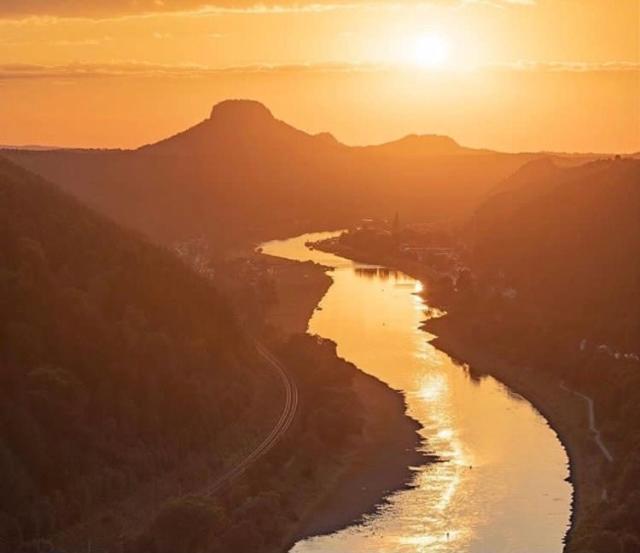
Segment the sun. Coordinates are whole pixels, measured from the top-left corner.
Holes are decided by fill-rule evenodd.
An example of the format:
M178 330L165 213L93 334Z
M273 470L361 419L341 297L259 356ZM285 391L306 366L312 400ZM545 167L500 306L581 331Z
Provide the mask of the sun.
M437 33L426 33L414 37L408 53L411 63L428 68L439 68L445 65L449 59L450 51L450 43L445 37Z

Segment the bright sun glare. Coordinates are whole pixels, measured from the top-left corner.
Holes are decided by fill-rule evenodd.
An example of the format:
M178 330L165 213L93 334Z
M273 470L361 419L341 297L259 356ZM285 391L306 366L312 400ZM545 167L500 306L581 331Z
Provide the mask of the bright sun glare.
M409 56L411 62L422 67L433 68L437 68L441 67L447 62L450 52L450 45L447 39L441 35L436 33L429 33L420 35L414 38L410 47Z

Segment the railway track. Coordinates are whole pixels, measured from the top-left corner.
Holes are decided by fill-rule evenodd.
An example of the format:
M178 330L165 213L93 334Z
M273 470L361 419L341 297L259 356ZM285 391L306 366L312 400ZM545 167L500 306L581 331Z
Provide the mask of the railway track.
M297 386L280 361L264 346L255 339L254 344L258 353L267 363L273 367L280 379L285 392L285 401L280 415L275 425L264 439L241 460L228 469L205 490L204 495L213 495L226 485L241 475L256 461L274 447L279 440L289 429L295 417L299 402Z

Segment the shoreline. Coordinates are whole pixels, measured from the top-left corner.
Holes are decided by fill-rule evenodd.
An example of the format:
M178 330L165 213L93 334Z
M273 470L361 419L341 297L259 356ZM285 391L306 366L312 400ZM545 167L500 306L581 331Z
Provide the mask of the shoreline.
M581 436L576 435L575 421L567 422L566 418L581 417L574 407L561 408L557 405L551 405L563 394L568 397L560 388L549 398L544 397L542 388L553 383L545 378L535 381L536 375L528 375L523 378L518 374L521 369L495 359L491 355L481 351L479 347L462 339L450 329L446 330L433 321L426 321L422 328L437 335L431 342L436 348L448 355L457 362L468 366L471 373L481 378L488 376L494 378L533 406L554 433L567 455L568 476L566 480L572 484L572 496L569 523L564 539L565 550L577 525L583 514L583 487L577 475L581 468L576 460L580 455L579 451L588 446L586 443L577 443L583 441Z
M601 502L605 488L605 475L610 466L596 446L589 424L589 416L582 399L563 385L562 381L534 368L510 363L497 358L456 328L447 318L428 320L423 325L423 329L438 335L431 343L457 361L468 365L470 372L480 377L491 376L527 401L540 413L556 436L567 455L569 475L566 480L572 484L572 497L569 523L564 539L564 549L566 553L580 551L580 540L584 531L588 529L588 516L592 506Z
M590 506L600 501L603 489L602 473L607 469L600 455L594 454L587 414L584 408L573 394L560 386L560 381L532 368L513 365L496 358L471 339L465 339L464 330L456 328L450 317L424 320L421 329L436 336L430 343L459 363L468 365L471 372L478 376L491 376L528 402L540 413L557 437L568 458L568 480L572 485L572 501L568 527L564 539L564 552L572 552L571 542L580 532L581 524L586 520ZM319 249L360 262L394 268L422 282L424 289L422 295L428 295L430 273L428 268L416 262L394 258L381 259L339 244L336 240L329 244L325 243Z
M354 448L351 457L333 482L303 516L289 547L300 541L334 533L363 522L367 517L376 513L388 503L392 495L413 488L411 483L415 468L438 460L433 456L421 451L424 442L418 433L419 423L406 415L406 405L403 395L376 378L363 372L355 366L354 385L361 401L366 398L365 412L369 420L365 423L366 435Z
M333 533L359 523L367 516L375 513L387 503L391 494L410 489L415 467L438 461L434 456L424 452L424 441L418 432L422 426L407 414L405 396L377 378L364 372L354 365L336 356L339 361L352 367L353 386L360 400L365 424L362 437L354 443L350 453L332 475L323 492L307 506L281 551L288 551L299 541ZM275 257L264 254L257 254L268 260L270 270L274 277L278 302L270 311L266 319L284 336L307 332L308 323L333 281L327 273L330 268L309 262L305 263Z

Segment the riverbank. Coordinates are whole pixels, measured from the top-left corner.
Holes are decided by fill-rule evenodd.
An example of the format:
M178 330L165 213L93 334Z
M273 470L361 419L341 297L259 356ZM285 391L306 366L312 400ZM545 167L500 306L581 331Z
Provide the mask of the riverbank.
M406 406L402 395L374 377L367 375L355 367L353 385L362 407L364 428L362 437L353 446L350 457L323 493L304 516L295 534L294 542L311 537L333 533L359 522L367 515L373 514L384 504L390 494L410 487L413 474L413 468L436 460L419 451L422 441L417 432L421 426L406 415Z
M265 322L269 329L283 337L306 332L310 320L319 303L328 290L332 283L332 279L327 273L328 268L320 266L311 262L302 263L262 254L256 254L268 264L266 270L274 285L275 301L265 314Z
M352 364L348 364L352 370L352 384L359 401L363 424L361 436L351 444L348 455L326 478L322 493L309 503L300 515L299 523L292 533L285 551L302 539L334 532L354 524L383 505L390 493L409 487L413 474L412 468L435 460L420 451L423 442L418 432L420 425L406 414L406 405L403 395L379 380L361 371ZM269 271L274 281L278 300L268 312L266 319L283 337L306 332L310 318L332 282L324 267L311 263L302 263L264 255L269 261Z
M431 342L434 346L459 362L469 365L471 373L477 376L492 376L532 404L542 415L556 434L567 452L569 463L569 479L573 486L571 525L566 535L567 551L576 551L571 546L572 540L580 534L591 505L601 501L603 490L602 475L606 469L603 458L595 448L589 426L588 414L582 401L569 391L561 387L560 381L532 368L513 365L494 356L453 324L445 317L427 321L422 328L438 337Z
M478 376L492 376L532 404L544 417L559 439L568 454L570 478L574 489L571 522L566 538L566 551L578 551L572 545L583 532L585 522L591 507L602 500L606 467L605 459L595 447L589 425L588 413L582 400L570 391L562 387L560 381L547 372L528 367L511 364L493 355L484 344L479 344L469 332L468 325L463 322L457 323L454 315L425 321L423 329L437 336L431 343L457 361L470 367L471 372ZM418 262L400 257L388 256L382 259L344 245L337 240L330 240L320 244L319 249L364 263L382 265L399 270L421 281L424 287L423 296L430 298L429 280L433 271Z

